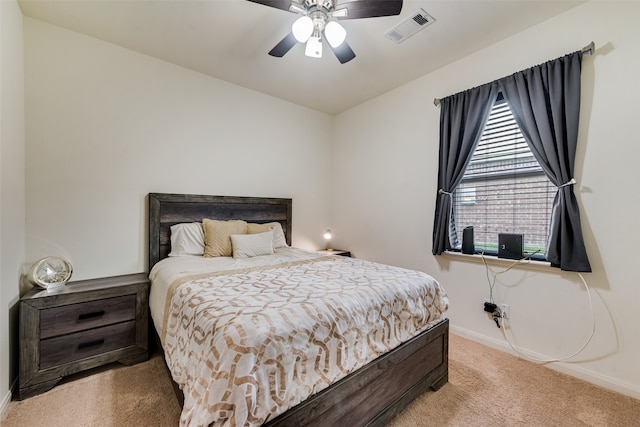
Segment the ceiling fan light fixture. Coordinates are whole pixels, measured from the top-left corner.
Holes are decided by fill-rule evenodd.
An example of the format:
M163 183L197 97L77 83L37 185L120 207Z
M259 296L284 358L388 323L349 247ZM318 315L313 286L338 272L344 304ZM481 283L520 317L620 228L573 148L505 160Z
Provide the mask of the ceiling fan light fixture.
M321 37L313 35L309 38L306 45L305 54L306 56L316 58L322 58L322 41Z
M311 36L314 30L314 24L312 20L309 16L303 16L298 19L292 24L292 32L297 41L302 43L307 42Z
M332 19L356 19L382 17L400 15L403 5L403 0L248 0L248 1L281 10L295 13L301 15L291 26L291 31L267 53L271 56L281 58L298 43L306 43L305 52L307 56L318 58L322 57L323 37L340 63L344 64L352 60L357 56L346 40L346 31L343 26Z
M325 36L330 45L334 48L336 48L342 44L346 38L346 31L342 25L335 21L331 21L326 24L324 31Z

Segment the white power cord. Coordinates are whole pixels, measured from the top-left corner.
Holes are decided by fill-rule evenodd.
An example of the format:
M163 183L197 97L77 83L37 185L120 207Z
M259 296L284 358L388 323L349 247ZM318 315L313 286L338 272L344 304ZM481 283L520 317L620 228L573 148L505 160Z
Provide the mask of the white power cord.
M576 351L572 354L568 356L560 358L544 359L538 358L527 353L511 342L507 334L508 320L504 315L500 310L498 317L502 323L501 329L506 341L513 350L526 359L539 363L549 363L563 361L571 358L583 351L593 338L596 328L595 317L591 295L589 287L581 273L577 272L585 288L587 294L592 320L592 327L591 334L583 345ZM490 269L484 258L484 254L481 254L484 265L485 265L487 278L490 290L490 302L494 304L493 295L493 289L495 285L497 275L507 272L516 265L525 260L517 260L504 270L497 272ZM494 274L492 281L489 277L489 270ZM496 316L494 316L495 321Z
M561 358L543 359L538 358L526 353L513 344L509 339L506 332L507 326L505 322L506 318L501 318L503 324L502 331L505 339L512 349L522 356L537 363L547 363L564 361L573 357L583 351L593 338L596 329L595 318L590 290L584 278L581 273L577 273L585 287L587 294L592 320L592 327L591 334L583 345L576 351L570 355Z

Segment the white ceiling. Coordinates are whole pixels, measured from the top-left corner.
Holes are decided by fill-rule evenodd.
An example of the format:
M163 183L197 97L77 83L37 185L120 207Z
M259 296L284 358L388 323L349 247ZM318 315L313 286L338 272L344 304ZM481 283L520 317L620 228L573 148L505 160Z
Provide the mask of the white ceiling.
M434 70L578 5L581 1L503 0L492 1L426 0L405 0L402 12L399 16L340 21L348 32L347 41L358 56L347 64L340 64L331 51L326 48L322 59L306 58L303 45L297 45L282 58L271 57L266 53L287 34L298 15L244 0L18 0L24 15L60 26L242 86L329 114L337 114L426 74ZM383 36L386 32L421 8L435 18L435 22L402 43L397 44Z

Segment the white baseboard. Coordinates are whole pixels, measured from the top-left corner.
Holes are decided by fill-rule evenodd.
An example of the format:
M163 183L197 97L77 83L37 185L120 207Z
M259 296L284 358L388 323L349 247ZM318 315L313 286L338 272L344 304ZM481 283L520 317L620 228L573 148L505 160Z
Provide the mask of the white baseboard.
M1 425L1 421L4 419L5 413L6 411L12 396L11 390L7 390L6 394L5 395L2 399L0 403L0 423Z
M610 390L636 399L640 399L640 387L573 365L569 363L557 362L544 364L545 366L555 370ZM506 342L489 337L467 329L452 325L450 325L450 329L451 333L455 334L495 349L508 353L517 357L526 358L514 351ZM549 356L538 354L527 349L526 352L539 359L547 359Z

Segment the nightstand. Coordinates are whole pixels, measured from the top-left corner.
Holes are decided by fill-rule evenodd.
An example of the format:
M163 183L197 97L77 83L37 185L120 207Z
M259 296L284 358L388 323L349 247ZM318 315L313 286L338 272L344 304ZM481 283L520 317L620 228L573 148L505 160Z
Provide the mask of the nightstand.
M49 290L34 288L20 299L20 321L19 398L23 399L45 392L57 384L64 376L118 361L126 365L131 365L148 359L148 306L149 280L145 273L70 282L65 286Z
M317 251L317 252L328 255L337 255L342 256L351 257L351 255L350 251L343 250L337 249L334 249L330 250L321 250Z

